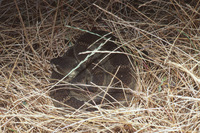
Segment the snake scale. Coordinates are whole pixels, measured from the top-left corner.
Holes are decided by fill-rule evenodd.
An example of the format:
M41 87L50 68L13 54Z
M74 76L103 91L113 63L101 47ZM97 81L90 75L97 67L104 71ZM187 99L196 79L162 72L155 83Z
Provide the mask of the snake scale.
M78 108L91 105L101 105L105 103L112 105L119 105L119 104L127 106L129 105L133 95L128 88L135 89L136 83L136 76L134 71L131 65L130 60L126 54L121 53L125 51L118 45L114 42L117 38L105 31L90 31L92 32L87 32L80 36L76 42L62 57L58 57L51 60L52 70L51 80L55 82L61 79L68 74L68 75L60 84L55 87L50 91L50 96L54 99L54 105L58 107L63 107L67 105L77 109Z

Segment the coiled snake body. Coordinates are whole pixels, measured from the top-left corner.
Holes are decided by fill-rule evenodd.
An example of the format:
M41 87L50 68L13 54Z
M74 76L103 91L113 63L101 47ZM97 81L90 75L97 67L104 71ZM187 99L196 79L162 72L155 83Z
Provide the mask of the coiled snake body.
M109 105L117 105L115 104L129 105L130 101L133 96L130 90L126 89L129 88L134 89L136 82L136 77L131 65L128 57L124 54L118 52L123 52L122 48L118 48L118 46L113 42L117 39L114 36L104 31L92 31L94 32L84 34L76 41L75 45L71 48L61 57L55 58L51 60L52 68L52 73L51 78L54 81L62 79L66 75L71 72L64 80L66 83L55 87L51 90L50 95L54 100L55 98L54 105L60 107L67 105L76 108L92 105L99 105L105 103L109 103ZM82 52L87 52L85 53L79 54ZM74 71L71 70L74 69Z

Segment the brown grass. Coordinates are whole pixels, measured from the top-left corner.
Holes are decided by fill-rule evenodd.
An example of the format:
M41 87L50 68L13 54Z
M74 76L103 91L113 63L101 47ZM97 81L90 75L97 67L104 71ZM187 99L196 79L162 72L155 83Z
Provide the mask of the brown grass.
M200 82L200 29L200 0L184 1L180 0L162 1L150 0L124 1L116 0L105 2L98 0L93 0L89 1L85 0L58 1L54 2L48 1L36 1L32 0L24 1L17 0L11 1L4 0L0 2L0 120L0 132L97 132L193 132L199 132L200 100L200 90L199 86ZM78 36L85 32L78 29L87 30L96 29L111 32L120 39L120 43L127 46L129 52L137 63L136 68L138 79L138 88L134 91L135 97L135 101L131 107L118 108L110 110L102 109L92 112L82 111L84 110L60 109L53 106L52 100L48 95L51 85L49 79L51 72L49 60L62 54L67 51L69 45L73 45ZM147 57L142 53L142 49L149 53Z

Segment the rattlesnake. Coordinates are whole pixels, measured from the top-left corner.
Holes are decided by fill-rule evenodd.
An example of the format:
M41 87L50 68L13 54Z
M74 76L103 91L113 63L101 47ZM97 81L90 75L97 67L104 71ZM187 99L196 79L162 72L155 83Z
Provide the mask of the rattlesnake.
M103 103L107 103L110 105L129 105L133 95L128 88L135 89L136 83L136 76L130 62L130 58L122 52L125 51L114 42L117 38L107 32L103 31L92 31L84 34L76 41L75 45L68 50L62 57L58 57L51 60L52 68L52 72L51 79L54 81L62 79L66 75L73 69L77 67L77 69L75 70L64 79L65 82L66 83L53 88L50 92L50 96L54 99L54 106L61 107L67 105L72 106L70 107L78 108L85 105L84 103L88 104L85 106L92 105L102 105ZM91 56L91 51L94 53ZM86 53L79 53L89 51ZM87 60L84 62L82 61ZM99 46L102 45L102 47ZM90 57L87 56L90 55Z

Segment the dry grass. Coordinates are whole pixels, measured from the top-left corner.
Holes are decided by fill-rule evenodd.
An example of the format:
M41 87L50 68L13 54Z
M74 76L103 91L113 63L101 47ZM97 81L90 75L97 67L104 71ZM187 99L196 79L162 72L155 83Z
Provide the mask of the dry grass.
M114 0L110 2L103 2L100 0L93 0L89 1L83 0L59 1L55 2L47 1L36 1L32 0L24 1L16 0L8 2L10 1L0 1L0 108L0 132L89 132L193 132L199 132L200 108L199 109L200 95L199 87L200 81L200 50L200 0L186 1L178 0L164 1L148 0L126 1ZM53 58L62 55L75 40L83 32L77 29L69 28L69 26L87 30L96 29L109 31L119 38L121 43L126 45L137 63L136 69L138 77L138 86L135 92L135 101L132 107L117 108L112 110L100 109L98 111L90 112L68 109L64 110L54 107L51 98L47 95L52 85L48 82L51 72L49 61ZM143 55L142 50L148 51L148 56Z

